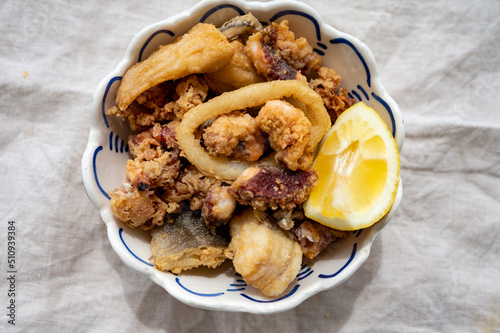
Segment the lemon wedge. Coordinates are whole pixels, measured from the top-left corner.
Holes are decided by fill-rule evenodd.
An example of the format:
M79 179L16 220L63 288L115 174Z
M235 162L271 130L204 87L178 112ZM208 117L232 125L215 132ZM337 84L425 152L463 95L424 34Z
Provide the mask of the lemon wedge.
M313 164L313 168L319 172L319 182L312 190L309 197L304 206L306 216L329 227L342 230L355 230L371 226L383 217L390 209L395 199L399 183L400 159L397 144L386 124L375 110L360 102L343 112L323 139L319 152Z

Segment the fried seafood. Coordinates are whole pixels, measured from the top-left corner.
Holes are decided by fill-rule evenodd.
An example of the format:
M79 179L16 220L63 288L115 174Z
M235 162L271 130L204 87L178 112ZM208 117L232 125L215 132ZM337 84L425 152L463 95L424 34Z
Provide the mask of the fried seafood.
M204 102L207 96L208 92L208 85L206 81L202 78L196 75L189 75L181 80L177 86L175 91L178 98L175 102L171 102L165 106L165 110L171 110L175 115L178 119L182 119L183 115L188 111L194 107Z
M321 65L321 59L313 50L305 38L295 39L294 33L290 31L288 21L284 20L279 24L273 23L264 29L262 33L256 33L249 37L246 46L246 50L250 57L253 61L258 73L265 77L268 81L275 80L291 80L298 79L304 81L305 78L299 71L303 69L317 70Z
M243 35L250 35L256 32L262 31L262 25L255 16L250 13L242 16L238 16L226 22L220 27L217 29L229 40L239 37Z
M130 151L134 159L127 162L126 169L127 178L130 184L137 186L140 192L150 187L168 186L178 174L181 166L179 158L180 151L178 147L173 128L174 123L170 123L169 126L163 126L156 124L151 128L136 135L130 137L128 142Z
M205 224L198 211L184 210L175 218L175 223L166 223L161 227L153 229L151 233L152 237L152 257L155 267L161 270L179 273L183 270L189 269L200 266L206 266L214 268L221 264L226 258L224 252L228 244L225 235L211 232Z
M236 112L229 114L220 116L213 122L211 126L206 129L203 135L204 144L210 155L215 156L221 155L252 162L258 160L264 153L266 140L260 132L259 126L255 119L246 113Z
M311 166L313 159L313 148L310 144L311 132L311 123L300 109L296 108L289 103L279 100L273 100L267 102L260 110L256 120L261 129L269 135L269 141L272 148L277 152L275 156L276 161L283 163L292 171L299 169L306 170Z
M230 159L224 156L212 156L201 146L201 142L195 137L195 133L199 126L209 120L234 111L263 105L270 100L293 97L304 103L305 107L305 114L311 123L311 136L309 141L312 151L331 126L331 121L319 95L302 83L295 81L285 81L281 80L254 84L217 96L187 112L177 130L177 138L181 149L188 160L204 173L222 180L235 180L241 172L254 164L245 161Z
M314 221L308 219L295 229L295 233L297 240L301 247L303 253L307 258L312 259L314 258L331 243L336 240L342 238L346 238L351 232L330 228Z
M159 197L163 200L170 203L175 204L177 208L180 208L180 203L184 201L188 202L191 210L198 210L202 208L203 202L213 187L216 187L221 185L220 181L212 177L203 175L196 167L189 165L184 167L184 169L175 180L174 178L172 185L167 187L162 187L160 190Z
M111 201L111 209L113 213L117 218L131 228L138 227L142 229L148 230L157 225L163 225L166 212L169 209L168 204L163 201L151 190L141 191L138 188L127 183L124 183L121 187L110 192Z
M205 222L213 231L215 226L216 227L229 222L236 208L236 199L228 192L229 186L213 186L204 200L202 208L202 216Z
M309 193L318 180L318 176L314 170L301 170L293 171L276 167L260 166L247 168L233 183L229 191L237 200L241 204L246 205L250 205L256 209L262 210L266 210L267 208L289 210L302 203L306 200Z
M330 116L332 123L335 122L336 118L344 111L357 102L348 96L346 88L340 88L341 77L334 69L322 67L318 70L318 78L312 79L309 83L310 87L316 91L322 98Z
M241 41L237 40L231 42L231 47L233 48L234 54L230 63L219 70L215 72L205 74L205 77L211 89L218 93L234 90L251 84L265 81L263 77L258 74L252 60L245 51L245 47Z
M230 227L231 242L226 252L227 256L232 259L235 269L245 281L261 291L263 295L270 297L276 297L285 291L288 286L296 277L300 269L302 261L302 252L298 243L293 240L293 236L265 219L259 218L255 215L252 209L247 209L231 220Z
M163 82L182 78L191 74L214 72L226 65L232 60L233 50L226 37L211 24L199 23L173 43L162 47L153 53L145 60L131 67L124 75L117 92L116 102L119 110L123 110L143 92L156 85Z
M329 228L306 218L302 205L318 181L318 174L311 166L319 143L339 114L354 103L340 86L341 77L332 69L321 67L321 59L313 50L305 38L296 38L286 20L263 27L251 13L230 20L217 29L213 25L200 23L173 43L162 47L145 60L133 66L125 73L116 95L116 105L105 112L128 122L135 134L129 137L128 145L131 158L127 163L124 184L110 193L111 210L115 216L129 227L151 230L152 259L156 268L176 273L199 266L216 267L227 258L232 259L236 272L266 296L275 297L283 293L299 272L303 257L313 259L332 242L349 234Z
M171 91L174 90L175 85L171 82L165 82L152 87L141 94L130 104L123 110L121 110L116 106L106 110L106 115L113 115L121 118L122 121L128 121L131 129L136 130L146 128L153 125L157 122L161 122L174 119L175 116L170 109L164 107L172 101L174 100Z

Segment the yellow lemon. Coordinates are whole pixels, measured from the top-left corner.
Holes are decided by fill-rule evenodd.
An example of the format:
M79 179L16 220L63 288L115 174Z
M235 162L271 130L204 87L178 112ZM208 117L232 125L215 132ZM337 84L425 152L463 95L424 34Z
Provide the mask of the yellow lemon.
M323 140L313 166L319 172L319 182L313 189L304 207L306 216L329 227L342 230L355 230L368 227L382 218L390 209L394 201L397 191L399 182L400 162L398 147L388 127L376 111L361 102L356 104L341 114Z

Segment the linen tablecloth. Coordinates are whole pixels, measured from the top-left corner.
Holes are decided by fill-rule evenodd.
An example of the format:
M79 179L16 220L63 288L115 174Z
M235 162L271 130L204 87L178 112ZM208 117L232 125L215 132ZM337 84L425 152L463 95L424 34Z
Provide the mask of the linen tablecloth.
M201 310L179 302L150 280L125 266L111 249L103 222L85 194L81 180L80 161L87 142L90 127L89 108L92 95L98 83L121 59L132 37L145 26L190 8L198 1L20 1L7 0L0 3L0 154L1 158L0 193L0 331L7 332L365 332L500 332L500 93L500 2L486 0L428 1L382 0L375 1L315 0L303 1L316 9L329 24L364 41L375 55L382 82L401 108L406 125L406 139L401 156L401 174L404 185L404 198L395 216L374 242L369 259L350 279L336 288L319 293L292 310L268 316ZM15 273L9 273L9 236L15 235ZM10 324L11 302L15 302L15 325Z

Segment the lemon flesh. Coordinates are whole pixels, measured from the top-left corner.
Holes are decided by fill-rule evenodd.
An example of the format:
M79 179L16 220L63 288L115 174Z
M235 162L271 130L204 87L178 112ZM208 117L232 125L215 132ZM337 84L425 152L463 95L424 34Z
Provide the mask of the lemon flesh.
M343 230L355 230L371 226L383 217L390 209L395 199L399 183L400 161L397 145L388 127L376 111L360 102L342 113L322 141L319 152L313 164L313 168L318 171L319 181L312 191L304 206L305 213L307 217L332 228Z

